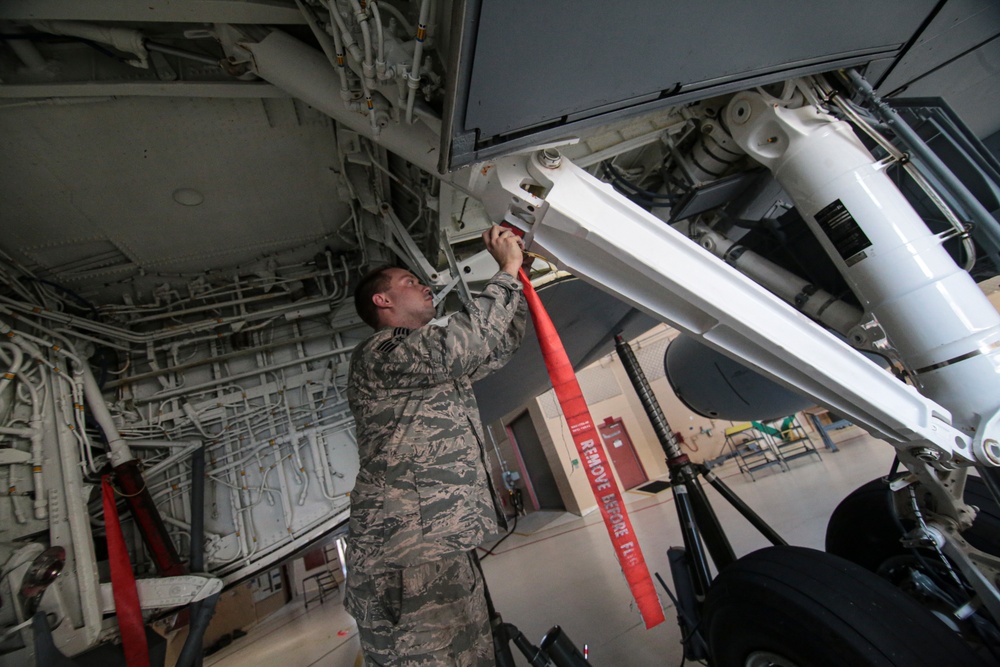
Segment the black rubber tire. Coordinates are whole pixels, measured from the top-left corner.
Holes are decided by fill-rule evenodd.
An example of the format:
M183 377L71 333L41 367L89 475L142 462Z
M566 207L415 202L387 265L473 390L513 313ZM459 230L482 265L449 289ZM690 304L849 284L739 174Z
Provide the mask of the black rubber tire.
M929 612L882 578L848 561L817 550L784 546L767 548L748 555L722 571L709 590L704 607L703 624L713 667L744 667L755 652L767 652L785 660L776 664L800 667L974 667L985 663L956 635Z
M898 541L902 534L893 516L888 486L884 479L876 479L860 487L847 496L832 513L826 531L826 551L856 563L875 572L888 559L909 553ZM975 548L1000 556L1000 509L982 479L971 475L966 479L965 501L979 508L975 522L963 535ZM912 529L911 525L903 525L906 530Z
M984 481L978 477L968 476L964 496L965 503L976 506L979 510L972 527L963 534L966 540L974 547L991 554L1000 555L1000 508Z

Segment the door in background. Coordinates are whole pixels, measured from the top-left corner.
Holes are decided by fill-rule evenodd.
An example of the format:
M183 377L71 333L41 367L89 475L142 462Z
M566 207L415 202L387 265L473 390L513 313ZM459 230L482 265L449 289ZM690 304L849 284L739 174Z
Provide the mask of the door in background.
M565 510L565 506L539 438L528 412L525 411L511 422L506 428L518 460L527 497L525 504L530 504L536 510Z
M626 429L620 418L607 417L599 428L604 445L612 464L616 471L624 489L631 489L647 482L648 478Z

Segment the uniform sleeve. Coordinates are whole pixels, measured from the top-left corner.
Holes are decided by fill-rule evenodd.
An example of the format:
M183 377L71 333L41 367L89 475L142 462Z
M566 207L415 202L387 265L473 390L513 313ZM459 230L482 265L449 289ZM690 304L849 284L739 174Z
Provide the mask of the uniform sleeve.
M488 359L475 370L471 378L474 382L501 368L506 364L521 345L525 332L527 317L527 302L521 291L516 294L517 302L514 317L512 318L505 335L498 346L493 351Z
M406 333L394 333L393 337L375 348L371 359L372 371L390 380L394 390L428 386L470 375L495 358L507 359L520 342L524 331L524 309L520 283L513 276L500 271L491 280L468 312L454 314L444 326L429 325ZM507 340L513 336L517 341Z

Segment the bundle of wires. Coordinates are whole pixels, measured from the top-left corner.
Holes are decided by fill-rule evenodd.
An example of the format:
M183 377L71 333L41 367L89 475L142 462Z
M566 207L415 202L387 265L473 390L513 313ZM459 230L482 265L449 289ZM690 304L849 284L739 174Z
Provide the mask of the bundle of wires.
M669 195L644 189L629 181L623 173L608 159L600 163L605 176L615 189L635 203L648 208L673 206L679 198L675 195Z

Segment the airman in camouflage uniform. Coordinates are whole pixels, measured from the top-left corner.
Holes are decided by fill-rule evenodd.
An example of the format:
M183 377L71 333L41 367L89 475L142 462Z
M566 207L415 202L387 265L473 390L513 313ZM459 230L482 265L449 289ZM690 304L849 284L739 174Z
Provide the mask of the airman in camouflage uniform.
M357 621L367 665L453 665L461 667L495 664L481 572L472 560L471 550L507 526L487 472L482 427L471 383L505 364L523 338L527 309L514 273L521 262L520 240L496 227L484 233L484 241L501 268L467 312L454 314L442 323L429 323L435 314L429 290L404 269L390 268L381 270L381 285L370 284L372 273L363 280L355 299L361 316L378 330L354 351L350 365L348 397L356 422L360 469L352 496L348 541L346 607Z

